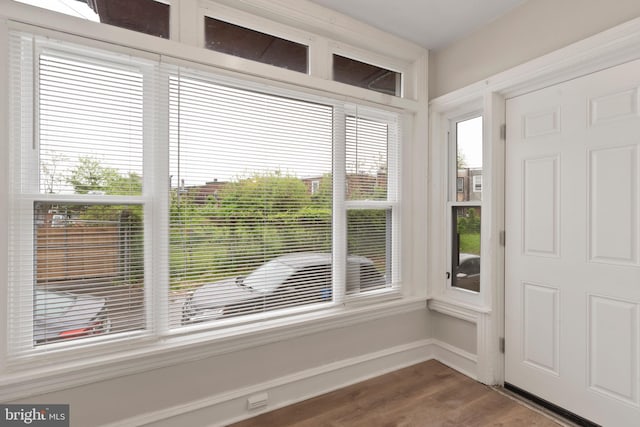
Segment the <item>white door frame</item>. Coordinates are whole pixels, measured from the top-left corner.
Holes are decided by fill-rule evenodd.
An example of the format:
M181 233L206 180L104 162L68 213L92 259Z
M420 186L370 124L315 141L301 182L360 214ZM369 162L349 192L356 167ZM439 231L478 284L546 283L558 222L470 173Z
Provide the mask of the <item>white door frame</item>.
M437 159L448 143L447 132L449 120L470 105L483 104L485 152L485 176L489 176L491 191L483 202L483 213L488 207L490 212L486 228L484 214L482 236L483 257L490 260L483 263L482 290L475 305L447 293L444 281L446 264L438 254L445 251L447 234L439 231L446 227L446 221L439 208L439 201L447 202L443 198L431 197L434 207L431 211L429 239L430 267L429 281L430 309L477 324L477 358L465 367L465 373L486 384L504 384L504 359L499 350L499 339L504 336L504 249L501 244L500 231L504 229L504 182L505 178L504 147L501 128L505 121L505 105L506 99L582 76L640 58L640 17L630 21L474 84L434 99L430 103L430 167L437 168ZM441 188L446 182L446 169L431 170L432 188ZM488 184L485 177L484 189Z

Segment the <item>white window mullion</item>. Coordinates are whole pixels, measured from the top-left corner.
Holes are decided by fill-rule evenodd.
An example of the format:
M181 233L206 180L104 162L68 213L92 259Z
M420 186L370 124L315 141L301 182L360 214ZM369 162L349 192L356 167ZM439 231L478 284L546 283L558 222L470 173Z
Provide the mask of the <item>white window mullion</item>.
M155 334L161 336L166 334L169 329L169 233L168 229L169 217L169 138L168 129L169 117L168 92L169 88L167 66L162 63L146 68L144 94L144 172L145 226L145 257L145 296L150 303L146 306L147 316L147 327Z
M387 169L388 177L388 197L391 202L391 207L392 227L389 245L391 252L391 256L389 262L391 269L391 284L396 289L400 289L402 280L400 263L402 227L401 192L401 181L402 177L401 170L401 142L403 139L403 130L407 129L409 120L401 120L402 115L397 115L390 123L388 146L388 156L389 156Z
M26 170L35 171L39 170L36 146L37 119L34 107L37 103L35 87L36 83L36 74L34 62L36 51L35 42L32 36L13 34L10 37L10 127L10 186L12 194L37 193L39 176L26 174ZM31 348L33 340L33 330L30 320L33 310L33 299L34 267L31 261L33 250L33 217L32 212L34 199L29 197L14 197L9 202L9 266L8 277L9 282L7 306L8 320L8 349L9 355L19 354Z
M11 254L9 258L9 270L8 279L10 284L8 292L8 349L10 357L15 355L24 353L32 348L33 338L33 328L31 319L33 311L33 291L35 271L33 263L29 262L34 251L33 224L33 216L31 212L33 208L34 200L30 198L20 198L19 200L15 200L10 204L11 214L9 225L9 240L11 244Z
M343 106L334 105L333 122L334 145L333 150L333 268L333 290L334 302L338 304L343 303L346 293L347 272L346 268L347 248L346 194L346 113Z

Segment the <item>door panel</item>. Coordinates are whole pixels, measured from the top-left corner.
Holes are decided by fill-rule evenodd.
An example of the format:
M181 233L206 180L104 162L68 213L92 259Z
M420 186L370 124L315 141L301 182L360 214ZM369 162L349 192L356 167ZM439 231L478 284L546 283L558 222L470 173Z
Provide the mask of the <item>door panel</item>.
M505 378L507 382L602 425L638 426L640 422L640 118L640 60L508 100L507 109L506 209Z

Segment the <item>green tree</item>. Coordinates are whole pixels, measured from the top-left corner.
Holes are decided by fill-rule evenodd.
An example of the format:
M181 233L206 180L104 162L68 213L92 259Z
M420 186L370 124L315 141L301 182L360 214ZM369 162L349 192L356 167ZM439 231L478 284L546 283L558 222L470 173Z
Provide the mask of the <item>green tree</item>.
M246 274L266 260L288 252L303 251L329 251L331 243L331 176L326 176L319 192L328 192L321 198L313 198L304 182L298 178L276 173L258 174L229 183L221 189L217 200L198 200L197 190L171 194L170 273L172 288L176 289L229 276Z
M104 204L86 204L84 205L70 205L68 213L84 221L83 226L97 227L108 226L117 226L120 237L121 251L120 257L122 261L121 270L128 284L139 283L143 277L143 233L142 206L135 204L124 205ZM81 157L76 168L72 170L67 182L72 185L77 194L88 194L92 192L98 192L108 195L138 195L142 193L142 179L137 173L120 174L116 169L102 166L94 157Z
M72 185L76 194L87 194L95 191L106 192L109 183L120 178L116 169L112 168L103 167L97 159L90 157L81 157L76 168L72 171L70 176L67 181Z
M223 190L221 196L223 210L233 212L261 212L267 215L277 213L297 211L310 205L311 197L305 185L300 179L290 176L284 176L279 172L257 175L227 184Z
M323 175L320 181L318 189L311 197L314 206L322 208L331 208L332 204L333 196L333 183L332 174L328 173Z

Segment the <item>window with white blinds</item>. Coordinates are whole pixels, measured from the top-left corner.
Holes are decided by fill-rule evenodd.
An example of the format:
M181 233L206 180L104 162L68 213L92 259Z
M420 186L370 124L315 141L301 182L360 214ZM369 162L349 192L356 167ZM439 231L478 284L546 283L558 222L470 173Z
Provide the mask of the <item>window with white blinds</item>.
M377 109L351 106L337 100L293 92L153 60L92 49L16 32L11 35L10 76L11 80L9 238L8 347L15 356L124 339L150 338L189 332L192 325L223 325L321 310L398 289L398 273L392 268L396 259L398 114Z
M181 320L173 326L290 307L331 301L332 183L333 111L332 106L247 90L216 83L211 77L183 71L170 79L170 154L171 176L170 199L170 300L184 299L184 305L173 305L172 318ZM312 193L312 183L321 180L317 193Z
M350 256L358 256L368 260L370 266L356 269L348 265L347 286L347 294L356 294L372 290L393 287L392 254L398 188L397 173L397 152L398 128L396 115L374 111L368 113L366 109L355 109L355 114L346 116L346 164L347 250Z
M143 105L150 97L148 68L141 61L103 53L61 49L53 43L24 34L12 34L11 39L11 137L12 193L17 194L11 203L9 288L10 349L20 352L47 344L62 343L145 328L143 157L145 127L152 123Z

